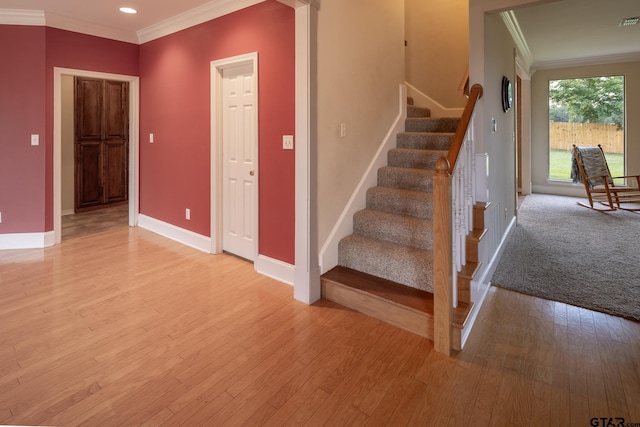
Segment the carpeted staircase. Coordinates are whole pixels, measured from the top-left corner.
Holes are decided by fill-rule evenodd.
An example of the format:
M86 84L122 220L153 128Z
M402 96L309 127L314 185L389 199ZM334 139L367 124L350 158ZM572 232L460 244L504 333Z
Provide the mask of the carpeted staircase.
M367 191L366 209L355 213L353 234L342 239L339 244L339 265L407 286L429 292L433 291L432 279L433 275L432 254L433 231L432 178L435 172L435 162L446 154L459 121L457 118L430 118L430 111L424 108L414 107L409 98L405 131L397 136L397 147L388 152L388 165L378 170L378 186L371 188Z

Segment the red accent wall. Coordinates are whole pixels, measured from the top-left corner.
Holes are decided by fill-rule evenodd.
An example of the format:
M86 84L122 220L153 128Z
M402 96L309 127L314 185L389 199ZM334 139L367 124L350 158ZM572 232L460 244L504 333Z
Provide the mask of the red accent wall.
M140 209L140 213L210 237L210 61L258 51L259 104L259 254L294 264L295 162L294 151L282 151L282 135L295 133L295 21L294 10L276 1L268 1L223 17L144 44L140 48L141 103L140 120ZM185 219L185 208L191 209L191 221ZM154 144L149 143L149 133L154 133Z
M0 55L3 59L3 64L0 68L0 187L0 211L2 215L0 234L41 232L53 230L53 67L60 67L138 76L139 54L139 45L120 42L47 27L0 25ZM33 133L40 136L40 146L30 146L30 137Z
M57 67L135 76L139 75L139 45L123 42L47 27L46 32L46 97L45 101L46 111L46 152L45 223L47 231L53 230L53 69Z
M3 58L0 68L0 211L2 215L0 226L0 233L16 233L43 232L45 228L44 214L45 208L45 110L43 101L45 93L45 28L38 27L0 25L0 57ZM40 146L30 146L30 137L33 133L40 135Z

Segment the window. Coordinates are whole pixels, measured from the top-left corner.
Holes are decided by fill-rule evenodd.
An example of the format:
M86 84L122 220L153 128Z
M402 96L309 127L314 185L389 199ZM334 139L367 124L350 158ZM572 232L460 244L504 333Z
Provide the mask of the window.
M557 80L549 81L549 179L570 181L571 177L571 152L573 143L579 146L593 146L602 145L612 176L624 176L624 76L601 76L597 77Z

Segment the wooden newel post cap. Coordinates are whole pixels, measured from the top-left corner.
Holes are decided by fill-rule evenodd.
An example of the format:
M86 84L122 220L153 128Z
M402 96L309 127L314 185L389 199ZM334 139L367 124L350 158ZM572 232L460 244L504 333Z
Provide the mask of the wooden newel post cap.
M450 165L448 160L444 157L441 157L437 160L436 165L436 175L442 175L447 176L449 175L449 171Z

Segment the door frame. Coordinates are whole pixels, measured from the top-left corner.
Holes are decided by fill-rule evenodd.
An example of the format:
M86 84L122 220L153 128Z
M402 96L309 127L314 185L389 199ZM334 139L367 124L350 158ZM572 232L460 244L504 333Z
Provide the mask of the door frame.
M62 193L61 184L62 162L61 148L62 142L62 76L86 77L129 82L129 153L128 188L129 226L136 226L138 222L139 208L139 96L139 77L135 76L98 72L84 70L54 67L53 132L53 190L54 244L61 244L61 203Z
M222 88L223 80L222 74L225 69L241 65L251 64L253 71L253 90L256 97L255 101L256 107L252 117L256 131L255 147L256 159L255 169L256 173L255 183L254 200L255 211L253 225L255 235L253 253L253 259L257 261L259 242L259 160L259 113L258 52L249 53L212 61L210 65L210 82L211 92L210 96L211 108L210 176L210 206L211 254L218 254L223 252L223 214L222 210L224 205L223 188L223 137L222 133L223 119L222 103L223 92Z

